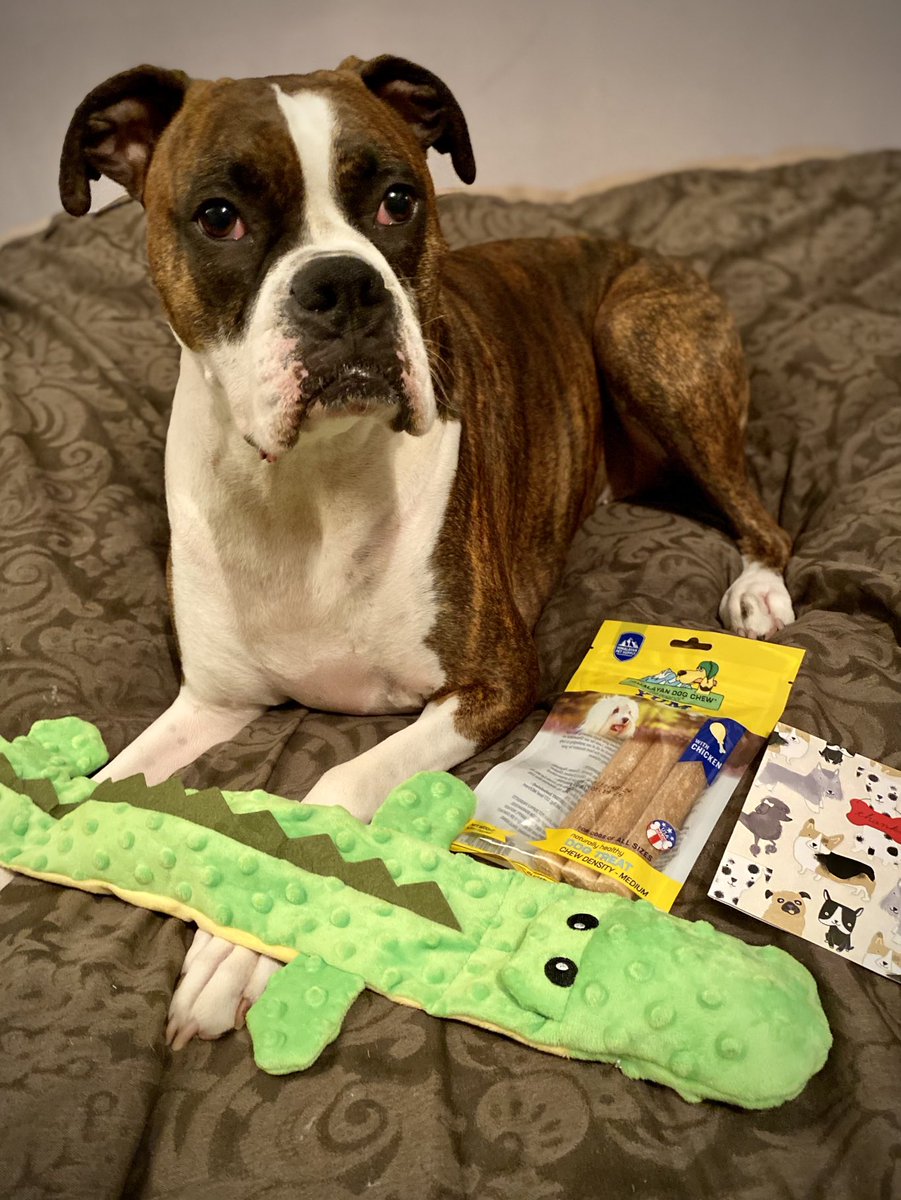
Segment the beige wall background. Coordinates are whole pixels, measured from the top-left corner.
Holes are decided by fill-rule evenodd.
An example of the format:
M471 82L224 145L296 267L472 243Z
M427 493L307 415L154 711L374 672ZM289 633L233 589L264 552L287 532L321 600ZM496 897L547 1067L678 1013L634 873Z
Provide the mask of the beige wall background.
M398 53L430 67L452 87L469 121L479 172L476 186L576 187L584 182L738 156L769 156L787 151L833 149L852 151L896 145L901 141L901 0L471 0L145 0L0 0L0 232L39 220L57 210L56 176L59 151L69 117L84 94L110 74L142 62L182 68L197 76L268 74L333 66L347 54ZM442 160L435 171L440 186L455 180ZM110 186L99 194L103 201L116 193Z

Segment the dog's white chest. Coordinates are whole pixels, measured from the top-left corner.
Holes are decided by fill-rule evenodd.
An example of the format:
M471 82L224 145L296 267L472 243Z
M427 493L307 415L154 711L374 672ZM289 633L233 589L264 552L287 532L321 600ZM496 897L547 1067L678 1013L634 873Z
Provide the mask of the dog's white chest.
M235 619L242 648L276 690L309 706L351 713L380 712L419 709L441 681L440 664L424 642L434 621L433 588L427 565L415 551L415 529L356 529L350 516L343 527L325 528L322 543L313 551L287 537L257 547L250 573L232 574Z
M180 406L176 397L167 446L167 492L172 532L173 597L176 627L186 680L212 702L227 703L232 694L267 705L291 699L313 707L353 714L417 710L443 683L442 665L426 641L435 621L435 584L430 560L442 523L456 464L459 426L439 423L421 439L398 433L360 430L360 438L372 438L361 448L352 429L347 435L328 429L328 442L312 434L274 467L258 461L246 447L222 449L203 437L199 448L194 404Z

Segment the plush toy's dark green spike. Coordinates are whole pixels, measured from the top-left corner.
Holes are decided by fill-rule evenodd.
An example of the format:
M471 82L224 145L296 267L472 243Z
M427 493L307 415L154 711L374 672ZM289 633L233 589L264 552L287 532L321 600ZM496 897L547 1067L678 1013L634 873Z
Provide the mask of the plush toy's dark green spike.
M119 781L105 781L98 786L91 799L109 803L125 802L134 807L149 808L161 813L177 816L198 825L212 829L251 848L276 857L284 857L279 848L286 839L282 829L271 812L265 810L242 814L234 814L219 789L214 788L188 793L180 781L174 778L148 788L142 775Z
M285 838L282 852L273 856L283 858L300 868L320 875L335 876L356 890L406 909L435 922L457 930L461 928L458 921L439 886L431 882L396 884L383 860L373 858L352 862L344 860L329 834L320 834L305 837Z
M7 758L0 754L0 783L21 794L26 795L44 812L57 816L55 810L60 807L57 795L52 783L47 779L22 780L18 778Z
M431 920L456 930L461 930L462 928L444 894L438 884L425 881L424 882L395 885L396 891L382 897L396 904L401 904L400 900L395 898L402 889L406 907L411 911L426 916Z
M318 875L335 877L356 890L383 900L458 931L460 926L439 885L433 882L397 884L382 859L373 858L356 861L345 860L330 836L323 834L288 837L269 810L241 813L233 812L220 791L214 788L189 794L176 778L148 788L142 775L119 781L106 781L98 785L90 799L110 804L127 803L132 807L175 816L220 833L240 844ZM49 814L57 818L71 810L71 806L58 806ZM21 781L15 780L15 789L25 791Z

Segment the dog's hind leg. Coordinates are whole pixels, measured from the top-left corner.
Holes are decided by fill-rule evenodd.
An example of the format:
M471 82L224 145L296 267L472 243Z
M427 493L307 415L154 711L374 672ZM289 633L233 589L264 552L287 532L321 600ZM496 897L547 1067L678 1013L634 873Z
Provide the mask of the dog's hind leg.
M743 569L722 598L719 615L727 628L750 637L767 637L795 619L782 572L790 556L791 540L764 506L748 473L744 444L748 399L748 381L739 335L724 303L697 274L678 264L647 255L622 272L606 295L595 318L594 339L598 367L620 422L632 446L637 466L628 463L622 478L627 490L680 474L688 474L727 519L736 536ZM617 481L618 465L608 455L608 474L615 494L624 494Z

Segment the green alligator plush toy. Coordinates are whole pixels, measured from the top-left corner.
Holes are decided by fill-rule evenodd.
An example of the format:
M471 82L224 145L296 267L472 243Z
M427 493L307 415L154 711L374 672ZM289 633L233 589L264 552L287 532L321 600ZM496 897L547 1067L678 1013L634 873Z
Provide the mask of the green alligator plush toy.
M97 729L75 718L36 723L29 735L0 745L0 865L15 871L93 892L110 892L129 902L192 921L205 930L290 964L275 974L247 1017L258 1065L273 1074L303 1069L337 1036L348 1008L364 987L437 1016L475 1023L551 1053L616 1064L627 1076L665 1083L690 1102L710 1098L752 1108L773 1107L796 1096L825 1060L832 1040L811 976L791 956L773 947L751 948L704 922L690 923L660 912L646 902L595 894L483 864L447 849L474 810L474 793L449 774L420 774L390 794L368 827L340 808L310 806L256 792L186 791L177 780L148 788L142 778L96 785L86 776L107 761L106 751Z

